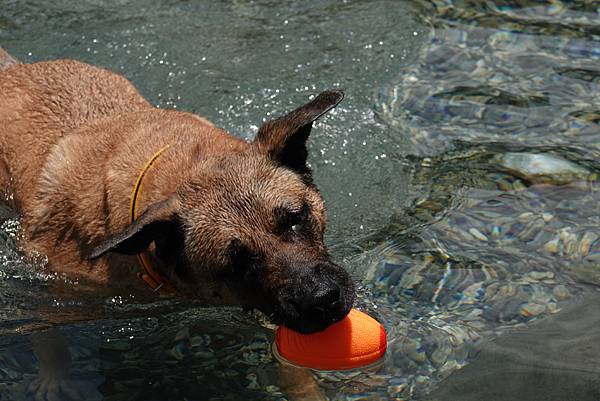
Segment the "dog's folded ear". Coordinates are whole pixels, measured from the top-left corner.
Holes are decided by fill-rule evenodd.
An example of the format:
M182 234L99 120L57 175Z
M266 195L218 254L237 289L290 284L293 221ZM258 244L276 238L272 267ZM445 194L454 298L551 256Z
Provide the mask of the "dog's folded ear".
M272 160L281 165L293 170L309 179L310 171L306 164L308 152L306 146L306 142L311 131L312 123L317 119L335 107L344 97L343 92L335 90L322 92L311 101L282 117L264 123L259 129L253 144L261 151L269 155Z
M132 223L127 226L121 232L114 235L93 246L86 259L91 260L98 258L109 252L114 252L124 254L137 254L143 251L154 241L162 241L173 236L176 231L178 226L177 217L177 212L179 209L179 202L176 197L172 197L156 203L152 205L138 218Z

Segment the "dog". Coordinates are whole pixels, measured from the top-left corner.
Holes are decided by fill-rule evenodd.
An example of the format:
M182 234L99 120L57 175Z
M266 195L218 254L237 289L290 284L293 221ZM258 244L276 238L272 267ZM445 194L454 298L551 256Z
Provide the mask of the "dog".
M147 286L166 296L179 296L212 305L236 305L260 310L274 322L302 333L315 333L344 318L355 301L355 286L349 274L330 259L323 238L326 222L324 205L307 164L307 141L314 121L335 107L343 98L342 91L327 90L290 113L262 124L252 142L239 139L201 117L189 113L155 108L144 99L127 79L108 70L72 60L64 60L22 64L0 49L0 186L21 216L22 234L19 246L26 255L42 254L48 258L47 268L80 282L135 291Z

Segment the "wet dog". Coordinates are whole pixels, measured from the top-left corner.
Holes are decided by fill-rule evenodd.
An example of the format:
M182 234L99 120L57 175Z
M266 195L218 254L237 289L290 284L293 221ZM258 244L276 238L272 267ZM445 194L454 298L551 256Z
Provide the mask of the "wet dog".
M84 282L135 289L146 284L158 292L194 299L207 304L240 305L262 311L274 322L304 333L319 331L344 318L354 303L354 285L346 270L332 262L322 241L326 222L323 202L313 182L307 162L307 141L314 121L337 105L344 95L338 91L326 91L285 116L263 123L252 143L242 141L197 115L152 107L123 76L86 64L69 60L21 64L0 49L0 184L22 217L22 250L27 254L40 253L48 257L48 268Z

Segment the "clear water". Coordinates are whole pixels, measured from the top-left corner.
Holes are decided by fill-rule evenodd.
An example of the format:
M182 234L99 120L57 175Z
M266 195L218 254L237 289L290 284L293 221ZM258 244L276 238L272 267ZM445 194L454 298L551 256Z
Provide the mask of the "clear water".
M480 399L600 399L600 343L598 337L600 270L600 197L597 179L600 168L600 6L595 1L371 1L58 1L0 1L0 45L25 62L71 57L123 72L155 105L198 112L240 137L251 138L264 118L284 113L319 90L340 86L348 94L344 102L317 126L310 141L312 166L329 210L330 222L327 239L335 258L344 263L361 284L359 306L379 318L388 328L390 345L384 365L374 372L314 373L323 392L332 400L429 399L475 400ZM269 346L274 333L251 316L234 309L204 308L182 302L153 301L79 292L66 278L42 276L14 250L19 220L3 208L0 241L0 399L23 400L40 367L30 345L39 338L52 345L51 325L66 339L73 361L70 386L90 400L199 400L280 399L285 396ZM48 290L67 281L62 291Z

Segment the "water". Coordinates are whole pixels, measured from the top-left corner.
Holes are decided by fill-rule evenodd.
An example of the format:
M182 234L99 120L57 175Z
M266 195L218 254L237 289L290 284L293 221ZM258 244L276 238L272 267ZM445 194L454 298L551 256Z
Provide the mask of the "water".
M242 138L251 138L264 118L283 113L322 89L341 86L348 96L337 110L318 124L310 141L311 162L329 211L330 222L327 239L334 257L345 264L361 284L359 306L379 318L389 331L390 348L383 367L376 372L316 373L322 391L334 400L425 399L563 399L598 400L600 347L593 331L600 316L597 297L600 280L600 197L598 190L600 143L600 6L594 1L559 2L377 1L372 2L170 1L149 3L141 0L90 2L0 1L0 44L23 61L72 57L123 72L155 105L198 112ZM277 365L268 349L274 333L250 316L234 309L203 308L185 303L135 299L125 294L87 294L70 284L61 290L64 277L46 277L21 259L13 245L18 226L15 216L3 210L0 279L0 399L22 400L40 365L31 351L40 330L59 324L58 330L67 341L73 361L70 386L91 399L122 400L280 399L283 395ZM51 345L55 334L46 332L45 341Z

